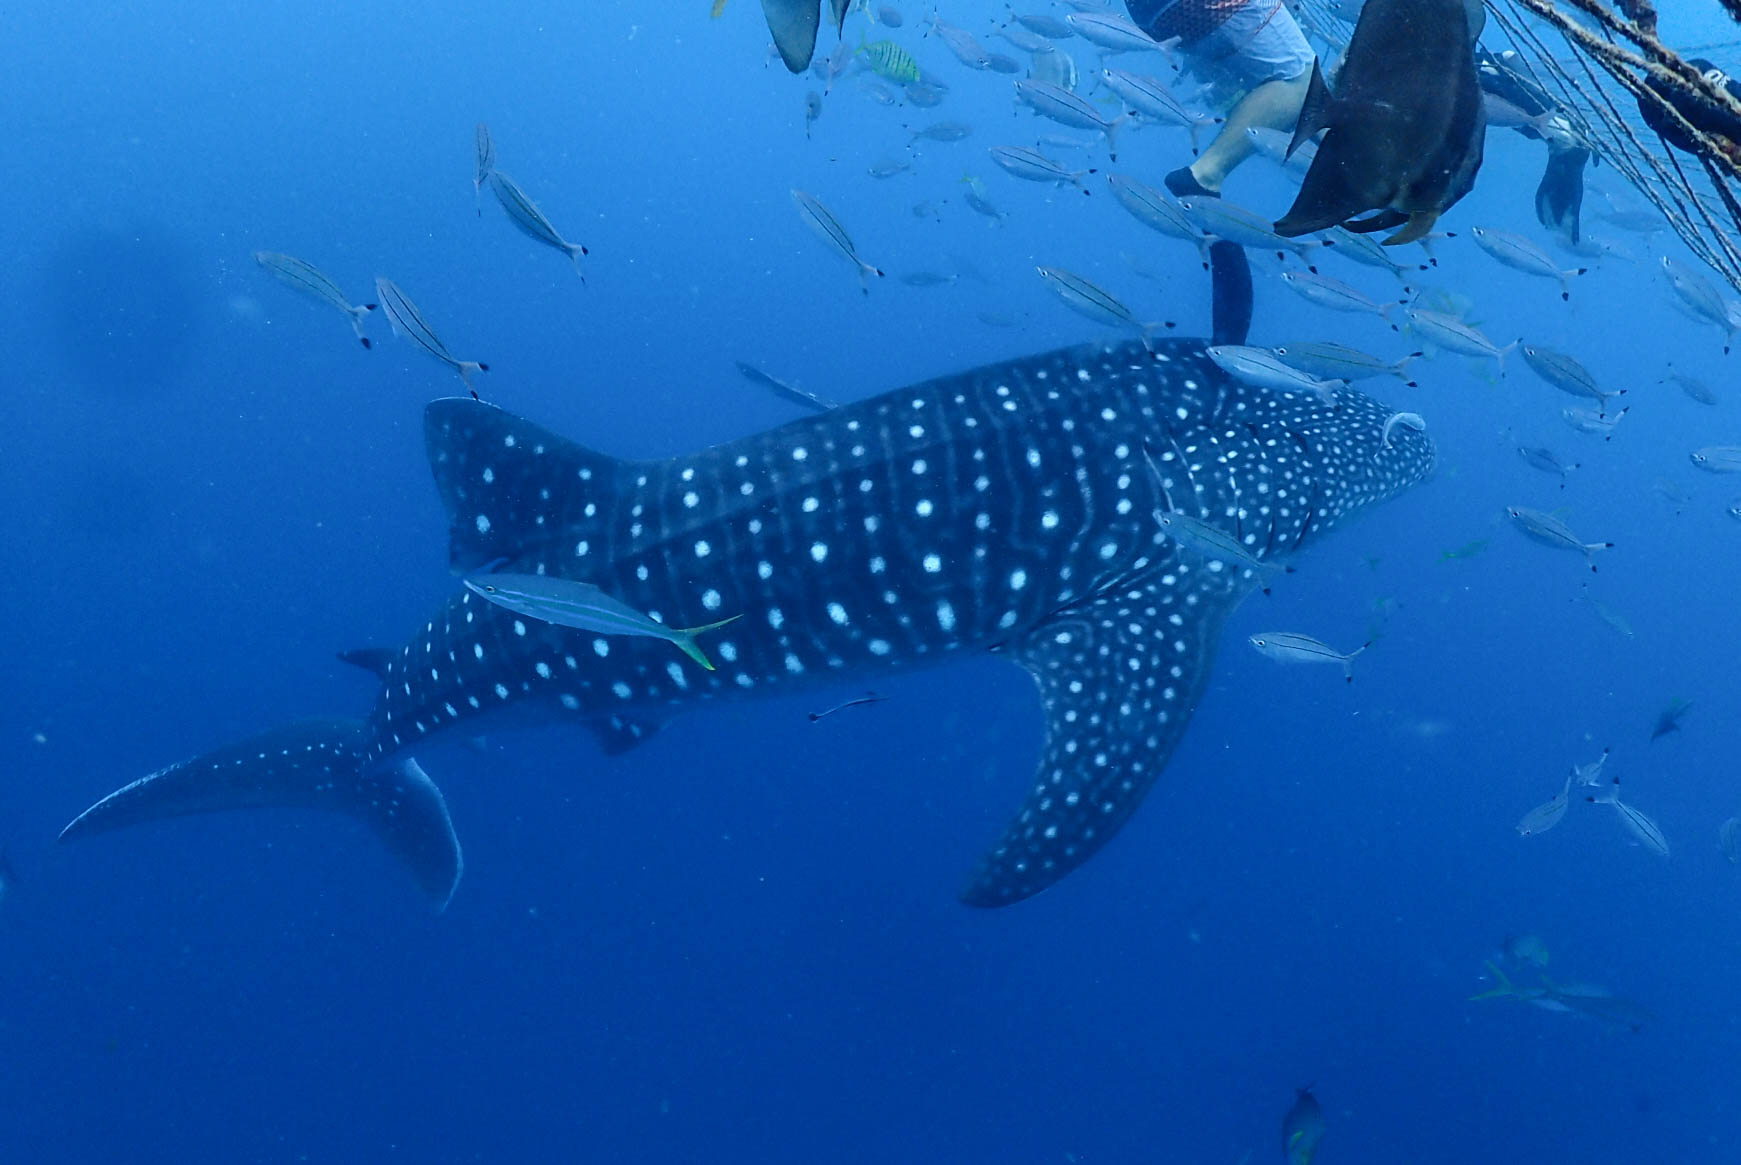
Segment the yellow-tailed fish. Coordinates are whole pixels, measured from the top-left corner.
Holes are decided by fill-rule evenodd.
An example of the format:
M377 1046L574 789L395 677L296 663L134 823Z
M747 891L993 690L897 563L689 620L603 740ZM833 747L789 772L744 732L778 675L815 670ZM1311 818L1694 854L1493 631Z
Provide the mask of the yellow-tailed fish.
M491 573L465 579L465 584L472 592L501 607L539 621L597 633L650 637L668 641L703 668L711 672L716 669L695 641L698 635L725 626L742 616L737 616L692 628L670 628L610 596L593 584L554 576L510 573Z

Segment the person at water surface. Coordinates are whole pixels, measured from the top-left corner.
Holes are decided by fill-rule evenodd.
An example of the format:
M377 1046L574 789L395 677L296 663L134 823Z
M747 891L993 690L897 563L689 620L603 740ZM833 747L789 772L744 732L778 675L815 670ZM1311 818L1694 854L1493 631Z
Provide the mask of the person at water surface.
M1244 94L1231 108L1217 137L1192 164L1168 174L1166 184L1175 195L1218 194L1226 177L1256 150L1249 128L1291 132L1298 120L1315 55L1296 21L1279 0L1125 0L1131 19L1158 41L1177 36L1196 73L1244 88Z

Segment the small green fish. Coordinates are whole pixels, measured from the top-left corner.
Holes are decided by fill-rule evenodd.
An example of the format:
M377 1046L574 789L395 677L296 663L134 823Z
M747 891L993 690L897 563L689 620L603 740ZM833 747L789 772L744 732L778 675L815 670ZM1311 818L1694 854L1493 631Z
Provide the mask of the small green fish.
M1455 549L1448 549L1441 552L1439 562L1471 559L1481 553L1489 546L1489 541L1485 539L1477 539Z
M1325 1122L1321 1107L1308 1087L1297 1090L1297 1097L1284 1118L1282 1128L1284 1154L1287 1165L1310 1165L1325 1132Z
M691 628L671 628L611 597L593 584L553 576L510 573L492 573L465 579L465 585L470 591L505 609L547 623L600 633L652 637L670 642L707 671L716 670L695 641L699 635L734 622L739 616Z

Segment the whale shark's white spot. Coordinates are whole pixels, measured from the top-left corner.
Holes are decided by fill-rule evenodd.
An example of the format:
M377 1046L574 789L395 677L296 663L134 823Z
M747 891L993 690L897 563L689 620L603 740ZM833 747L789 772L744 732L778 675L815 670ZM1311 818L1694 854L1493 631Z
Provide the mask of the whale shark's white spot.
M884 572L886 568L886 560L881 556L873 556L869 561L868 565L872 574L879 574Z
M521 637L525 636L527 632L526 625L522 620L515 619L513 625L515 635Z
M936 616L939 627L945 631L954 631L956 624L956 616L952 604L947 600L938 600L936 607Z
M697 540L694 545L694 553L696 557L701 558L707 557L711 552L711 546L707 540Z
M735 662L738 657L738 650L734 642L729 640L723 640L717 643L715 650L722 660L729 662Z
M941 569L942 563L939 555L934 553L925 555L922 561L923 569L929 573L938 573Z
M491 528L491 523L489 518L483 514L479 514L476 518L475 526L477 530L481 535L489 532Z
M813 496L804 498L801 504L802 512L809 513L814 513L819 507L819 499Z
M620 681L612 683L612 691L619 699L628 700L632 695L632 691L627 683Z
M768 608L766 615L767 620L771 628L778 630L784 625L784 615L781 609L776 606Z
M693 491L688 491L683 496L683 504L688 508L695 508L700 503L699 495Z
M827 604L826 608L830 618L837 625L845 626L849 621L848 615L843 605L838 602L832 601Z
M759 577L764 580L770 579L773 573L773 568L770 562L764 560L759 562L757 566L757 572Z
M828 555L828 546L824 543L819 541L812 544L810 548L810 554L813 560L819 564L825 561Z
M677 662L671 661L666 664L667 673L678 688L686 691L689 685L681 667Z
M1024 588L1027 582L1028 577L1026 571L1020 568L1011 571L1009 577L1009 585L1012 590L1020 590Z
M927 499L921 499L915 506L915 512L918 516L925 517L931 516L934 511L933 503Z
M492 467L486 467L482 472L482 480L487 484L494 482L494 473Z
M592 645L593 649L598 656L602 658L608 656L610 651L610 645L608 641L602 637L593 639Z
M808 452L806 448L800 446L794 448L791 452L792 460L801 462L807 459Z
M562 693L559 698L561 703L564 708L570 711L578 710L580 706L580 701L576 696L570 693Z
M784 662L786 670L790 673L795 674L801 674L804 670L803 664L796 654L788 652L785 656Z
M914 439L919 439L923 438L925 434L925 428L921 425L915 424L909 427L909 436Z
M874 654L880 656L885 656L891 653L892 647L889 641L879 638L873 638L867 642L868 649Z
M479 642L474 642L473 647L474 657L479 660L483 660L485 652L483 645Z
M505 700L509 697L509 689L499 682L494 686L494 690L498 698Z
M1054 510L1047 510L1042 515L1041 520L1041 524L1043 528L1048 530L1056 528L1059 524L1060 520L1058 513Z
M541 678L546 679L550 679L553 673L548 663L539 660L534 667L536 674Z

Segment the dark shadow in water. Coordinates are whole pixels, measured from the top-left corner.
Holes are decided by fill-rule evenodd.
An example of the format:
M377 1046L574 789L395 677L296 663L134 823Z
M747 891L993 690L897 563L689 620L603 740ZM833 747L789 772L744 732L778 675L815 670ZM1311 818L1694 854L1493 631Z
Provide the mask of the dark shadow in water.
M68 237L52 251L43 276L51 346L66 370L82 387L127 393L159 391L179 383L201 330L204 303L191 252L164 229L148 225L133 228L88 230Z

